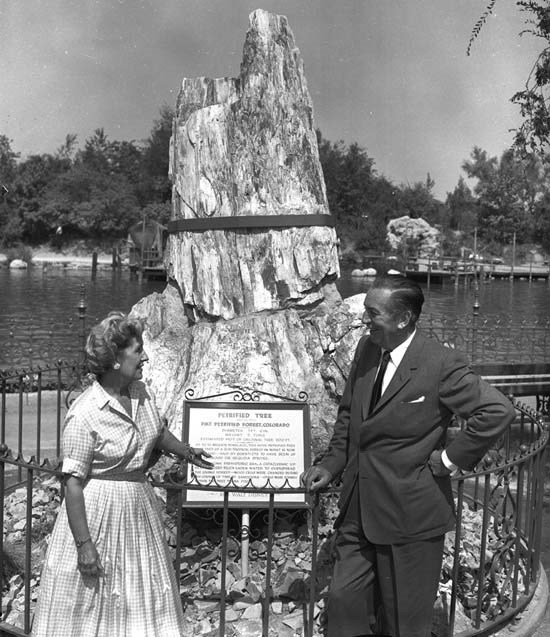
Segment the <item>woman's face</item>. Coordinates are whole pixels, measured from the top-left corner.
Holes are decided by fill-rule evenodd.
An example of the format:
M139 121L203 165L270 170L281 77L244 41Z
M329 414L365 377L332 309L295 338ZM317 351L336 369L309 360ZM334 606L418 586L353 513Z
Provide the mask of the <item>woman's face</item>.
M143 378L142 377L142 368L144 363L148 361L148 357L143 348L143 341L133 338L129 345L125 348L118 351L117 360L120 364L119 372L129 382Z

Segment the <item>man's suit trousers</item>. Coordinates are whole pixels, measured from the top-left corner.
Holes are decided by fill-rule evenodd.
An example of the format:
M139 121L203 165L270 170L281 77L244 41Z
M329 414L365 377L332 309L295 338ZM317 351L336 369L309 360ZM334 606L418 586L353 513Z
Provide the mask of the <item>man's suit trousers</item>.
M370 634L397 637L430 637L434 603L436 598L442 560L444 536L439 536L426 540L394 545L372 544L365 536L361 527L358 489L356 484L337 532L334 549L335 562L328 603L328 637L353 637Z

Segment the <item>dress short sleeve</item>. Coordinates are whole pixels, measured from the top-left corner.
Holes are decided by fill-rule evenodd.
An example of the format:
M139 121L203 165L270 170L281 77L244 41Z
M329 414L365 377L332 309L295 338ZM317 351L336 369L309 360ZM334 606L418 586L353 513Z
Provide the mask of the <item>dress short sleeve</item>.
M76 414L68 414L63 434L63 456L62 473L69 474L84 479L89 474L94 452L94 436L83 420Z

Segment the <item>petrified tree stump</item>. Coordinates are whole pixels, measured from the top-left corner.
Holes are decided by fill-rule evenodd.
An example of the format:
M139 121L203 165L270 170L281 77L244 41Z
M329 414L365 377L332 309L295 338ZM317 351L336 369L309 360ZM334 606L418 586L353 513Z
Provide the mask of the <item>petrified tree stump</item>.
M239 79L185 79L178 97L172 147L173 219L219 219L223 217L271 217L285 215L329 215L325 188L313 125L313 110L300 56L286 18L258 11L252 14L244 48ZM292 227L270 229L269 219L262 219L266 227L245 227L237 230L211 229L178 232L170 236L167 260L169 274L178 282L186 303L197 317L202 314L228 319L258 311L277 309L297 302L311 303L322 298L321 286L336 279L338 268L335 230L328 226Z
M164 293L145 298L132 312L147 318L146 346L150 359L148 380L155 390L161 408L176 432L180 431L185 389L193 388L197 397L243 387L293 397L306 390L311 408L314 451L323 447L328 439L350 359L361 330L355 316L342 301L334 285L338 274L337 239L329 212L315 134L312 105L299 52L285 18L258 10L251 14L239 77L235 79L184 79L178 99L171 148L171 174L173 185L173 213L165 260L170 282Z

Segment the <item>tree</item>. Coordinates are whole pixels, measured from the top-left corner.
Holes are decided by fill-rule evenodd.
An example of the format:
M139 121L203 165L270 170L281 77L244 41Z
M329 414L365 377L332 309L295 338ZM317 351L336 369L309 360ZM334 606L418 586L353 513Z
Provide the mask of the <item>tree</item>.
M172 127L175 114L173 109L165 104L160 109L160 118L155 120L150 134L144 146L142 156L142 172L143 178L139 194L142 204L149 203L171 201L171 182L168 175L169 169L170 147L170 141L172 133Z
M458 182L453 192L447 194L446 205L449 212L449 226L451 230L461 232L467 234L471 233L477 225L477 202L470 189L461 175Z
M17 160L19 157L19 153L16 153L12 150L11 145L12 141L6 135L0 135L0 182L5 185L11 181L15 174L17 166Z
M435 185L435 182L428 173L425 182L416 182L411 185L407 184L400 187L399 204L400 216L407 215L413 218L422 218L431 225L446 225L446 212L443 204L434 197L432 191Z
M520 243L533 240L533 229L535 202L541 197L540 161L533 157L522 158L514 149L505 150L500 159L496 157L488 157L487 153L476 146L471 153L471 159L464 162L462 166L468 177L478 179L473 191L477 198L477 219L480 236L496 242L507 243L515 232Z
M139 205L132 185L125 176L117 173L107 174L95 170L84 162L77 162L68 172L59 176L54 185L48 192L42 207L42 219L47 229L52 233L57 226L63 226L64 235L71 237L88 237L113 239L123 237L126 233L129 226L140 218Z
M6 135L0 135L0 242L6 245L10 245L20 240L23 231L21 218L13 206L13 181L15 177L17 168L17 161L19 154L14 152L11 147L12 142Z
M42 241L49 238L58 225L50 228L46 222L43 212L43 208L49 192L53 189L58 178L71 169L71 160L62 153L52 156L47 154L31 156L19 164L14 182L14 207L21 218L22 228L22 238L31 242Z
M56 157L67 160L71 161L73 157L76 150L77 144L77 134L67 134L64 142L56 151Z
M519 129L515 131L514 147L523 154L547 151L550 140L550 115L549 111L550 99L550 9L548 0L517 0L516 4L527 16L525 21L526 27L519 35L531 35L541 39L544 44L526 80L524 88L513 95L511 101L519 106L523 121ZM484 12L474 27L468 46L468 56L474 41L479 35L483 26L492 12L497 0L490 0Z
M383 251L387 248L386 241L386 225L395 209L394 188L384 177L379 177L374 168L374 161L356 142L347 147L342 140L336 143L323 139L321 133L317 131L319 154L326 186L329 209L336 219L337 231L340 237L355 244L361 249Z

